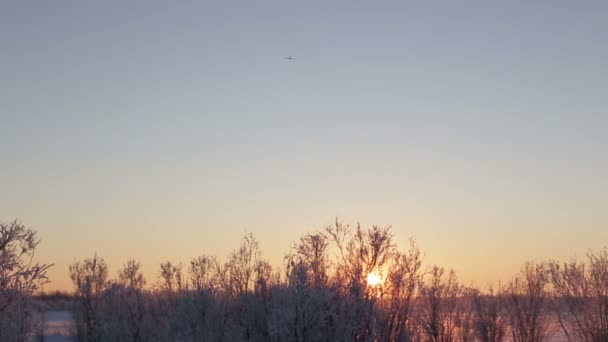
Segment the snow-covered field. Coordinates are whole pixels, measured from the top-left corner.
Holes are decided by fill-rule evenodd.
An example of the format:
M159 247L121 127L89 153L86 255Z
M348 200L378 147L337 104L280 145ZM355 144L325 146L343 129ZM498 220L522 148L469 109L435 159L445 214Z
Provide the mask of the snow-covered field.
M48 311L38 315L44 315L45 324L43 329L44 341L53 342L59 342L76 341L73 336L74 328L74 323L72 313L66 309L62 311Z
M74 323L72 313L66 309L62 311L49 311L44 313L46 321L44 329L44 341L51 342L72 342L77 340L73 337L74 331ZM552 335L549 340L551 342L567 342L568 340L559 327L554 326L552 330ZM32 341L36 341L36 339L32 337ZM507 337L507 341L509 341L510 337Z

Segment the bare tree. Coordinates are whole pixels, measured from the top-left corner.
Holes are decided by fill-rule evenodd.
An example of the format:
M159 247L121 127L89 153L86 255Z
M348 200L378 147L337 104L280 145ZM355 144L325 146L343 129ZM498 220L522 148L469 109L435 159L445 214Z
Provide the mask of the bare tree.
M218 277L217 273L219 266L217 259L214 256L202 255L191 260L189 267L189 282L188 291L181 292L179 301L169 304L169 310L173 316L179 317L169 317L171 333L186 340L200 341L219 340L221 335L221 323L219 309L217 305L218 287ZM181 330L179 335L177 330Z
M591 252L587 253L588 260L587 264L574 260L561 264L555 261L548 264L556 302L554 306L556 316L566 336L571 340L576 340L593 342L608 341L608 249L604 249L597 253Z
M311 281L316 286L322 286L326 285L328 278L327 273L329 266L329 261L327 256L328 242L327 238L322 233L316 233L312 234L307 234L300 239L300 243L296 245L295 250L297 259L306 265L308 270L311 274Z
M335 282L339 285L342 284L359 285L366 285L367 276L371 273L381 273L393 256L394 252L396 251L395 246L392 242L391 226L381 227L375 225L365 231L358 223L353 236L350 235L350 226L341 224L337 220L334 226L325 227L330 241L338 248L340 256L337 265Z
M414 239L410 239L409 249L405 252L396 252L393 257L388 273L385 286L387 290L386 299L382 303L382 312L377 315L385 317L378 323L382 325L380 331L380 336L381 340L390 341L412 341L416 335L412 313L415 299L418 293L422 279L422 257Z
M345 325L345 330L351 330L350 335L353 341L365 341L376 338L382 334L379 330L374 313L380 308L376 307L379 303L386 290L385 286L370 286L367 278L371 275L379 279L378 283L382 282L385 274L396 251L395 246L392 242L391 226L380 227L376 226L365 230L358 224L352 236L349 225L342 225L337 219L335 225L326 227L326 232L329 239L339 251L339 256L333 278L333 283L346 298L346 316L351 322Z
M337 327L339 299L334 287L318 285L314 279L315 272L308 269L310 265L296 257L287 260L289 260L287 283L281 285L275 284L272 288L272 295L270 299L271 309L268 320L269 334L272 341L292 341L296 342L315 341L347 341L350 336L350 329L346 336L338 337ZM346 312L343 317L350 313Z
M91 342L102 341L102 332L100 312L100 298L107 283L108 273L108 267L105 261L96 255L92 258L88 258L81 262L75 261L69 268L69 275L74 285L79 306L76 315L78 335L79 339Z
M169 261L160 264L161 271L160 272L160 281L159 285L161 290L171 295L175 292L180 292L185 289L185 285L183 273L181 264L174 264Z
M192 288L197 291L206 291L215 289L217 280L217 276L216 272L218 268L218 263L216 257L203 255L191 260L189 271Z
M470 291L469 293L472 306L471 309L474 316L474 328L475 334L479 341L484 342L501 342L505 340L507 329L507 322L504 315L501 304L500 297L496 295L494 290L490 289L488 292L483 294L478 291Z
M430 272L430 280L421 287L421 323L423 328L429 341L436 342L446 342L455 341L457 337L457 318L456 314L457 306L457 301L461 291L461 288L457 281L455 274L452 270L446 274L444 269L435 265Z
M118 282L124 289L121 299L123 304L126 309L127 316L125 322L128 328L128 339L133 342L140 342L144 340L144 324L145 308L144 287L146 283L144 276L141 270L141 264L133 259L127 262L119 273L118 278Z
M242 240L240 248L232 252L228 260L220 271L221 276L220 280L224 289L232 296L246 293L252 288L256 264L261 255L260 245L251 233L245 235Z
M514 342L541 342L547 340L548 336L549 322L546 316L546 309L548 292L547 291L548 279L547 264L541 264L526 263L519 273L503 290L505 301L506 313L509 320L512 338Z
M270 292L272 284L272 266L266 261L261 260L257 262L255 271L256 277L254 288L254 291L257 297L261 299L265 302L269 301L270 296Z
M46 274L51 265L34 262L34 252L39 243L36 233L16 220L6 224L0 222L0 341L21 341L30 333L33 327L30 306L32 294L48 281Z

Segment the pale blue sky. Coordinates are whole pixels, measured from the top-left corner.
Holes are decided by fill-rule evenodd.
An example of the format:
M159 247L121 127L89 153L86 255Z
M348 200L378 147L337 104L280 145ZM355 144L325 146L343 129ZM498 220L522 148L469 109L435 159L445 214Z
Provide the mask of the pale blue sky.
M43 240L39 258L56 263L53 276L58 288L67 284L66 269L70 261L98 252L116 266L132 256L142 259L152 276L160 259L186 259L204 252L225 256L246 230L261 239L267 257L277 264L290 244L306 231L324 226L338 216L349 222L392 224L400 242L415 234L430 261L456 268L464 280L480 282L506 276L523 260L535 258L567 258L608 244L608 198L608 5L602 1L454 1L370 2L348 1L194 1L190 2L122 1L5 1L0 4L0 220L19 219L38 230Z

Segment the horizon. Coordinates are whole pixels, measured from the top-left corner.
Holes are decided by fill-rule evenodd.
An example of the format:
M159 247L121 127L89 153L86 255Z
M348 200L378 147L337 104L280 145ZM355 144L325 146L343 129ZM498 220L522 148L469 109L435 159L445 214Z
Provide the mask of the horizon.
M319 230L336 220L365 227L392 225L396 243L405 249L409 237L415 237L427 263L454 269L461 283L483 287L510 279L525 261L583 258L588 250L602 250L608 242L608 138L607 91L608 87L608 3L575 4L565 1L502 4L385 2L374 5L348 1L292 3L274 1L171 4L107 1L102 4L65 2L26 4L17 1L0 4L0 103L4 104L0 118L0 188L0 223L17 219L37 232L41 240L35 259L53 264L45 290L72 290L67 266L97 253L109 263L111 278L131 257L141 262L149 283L156 281L161 261L183 262L205 253L225 259L246 232L254 234L271 265L279 265L290 246L306 233Z
M422 254L423 268L428 271L435 266L441 267L448 271L454 271L458 281L464 285L484 291L492 289L496 290L500 285L512 280L527 263L562 262L574 260L586 262L588 252L597 253L607 248L606 243L595 249L591 248L584 249L581 253L573 253L569 255L560 257L551 256L526 258L513 256L509 256L510 260L504 260L503 267L500 271L493 269L482 269L475 272L474 267L454 268L452 263L442 264L434 261L439 260L433 257L414 235L406 237L393 236L398 251L405 252L409 247L409 240L414 239ZM293 247L299 243L299 238L309 234L324 232L326 226L334 226L329 224L323 227L304 232L297 239L285 246L279 259L269 259L265 253L264 242L259 240L253 232L245 232L229 247L223 256L202 251L198 255L184 256L179 259L170 259L157 254L158 262L149 266L136 256L131 256L122 260L112 258L113 262L109 264L109 280L117 279L119 271L123 269L127 262L133 260L142 264L142 273L146 281L146 288L155 288L162 283L160 263L169 262L180 267L185 275L189 275L189 266L191 261L200 256L208 256L216 258L220 265L229 259L231 253L237 250L240 243L246 235L251 234L261 246L261 259L270 263L274 271L285 271L284 258L294 252ZM57 266L53 264L49 270L49 282L41 286L40 293L51 293L56 291L72 293L74 289L74 284L68 276L67 267L75 262L81 262L86 259L96 257L109 261L104 255L96 251L80 258L75 258L66 266L66 270L52 271ZM65 279L61 279L61 283L54 280L51 275L56 272L60 274L65 273ZM352 232L360 223L351 223L338 220L336 221L350 226ZM373 225L365 226L361 224L361 228L365 230L373 226L390 227L393 234L392 225ZM493 256L485 253L484 257ZM45 262L36 257L35 260ZM42 239L41 245L45 243ZM480 263L479 259L474 261Z

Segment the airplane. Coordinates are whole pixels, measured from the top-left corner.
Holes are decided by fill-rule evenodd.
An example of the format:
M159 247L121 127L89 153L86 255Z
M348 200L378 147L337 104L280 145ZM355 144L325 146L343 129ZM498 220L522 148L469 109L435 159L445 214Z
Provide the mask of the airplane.
M285 57L285 59L290 60L294 60L296 59L292 56L287 56L289 57Z

